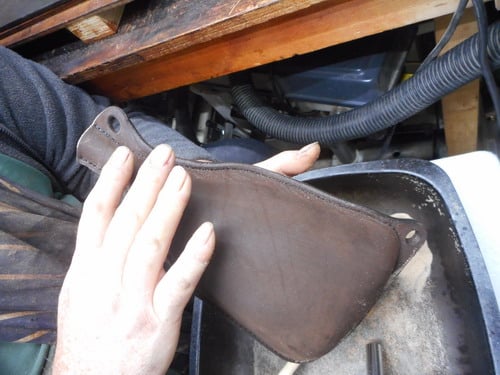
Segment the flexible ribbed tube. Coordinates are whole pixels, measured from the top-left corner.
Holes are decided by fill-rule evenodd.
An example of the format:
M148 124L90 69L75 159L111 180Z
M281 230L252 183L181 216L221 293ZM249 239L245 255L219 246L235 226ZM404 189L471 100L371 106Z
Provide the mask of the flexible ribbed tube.
M245 118L253 125L267 134L282 140L303 144L318 141L322 144L327 145L366 136L394 125L421 111L437 101L442 97L473 80L481 76L481 71L478 50L478 35L476 34L460 44L419 71L410 79L365 106L338 115L316 118L296 117L280 113L262 103L250 84L237 85L232 88L233 99ZM494 69L500 67L500 21L488 27L488 54Z

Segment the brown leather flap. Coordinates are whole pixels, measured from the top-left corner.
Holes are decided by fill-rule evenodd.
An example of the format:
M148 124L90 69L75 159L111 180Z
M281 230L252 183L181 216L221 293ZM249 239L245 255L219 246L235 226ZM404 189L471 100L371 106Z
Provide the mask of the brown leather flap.
M270 349L288 360L302 362L317 358L330 350L361 321L376 301L393 272L404 264L425 241L425 229L416 221L396 219L334 197L303 183L253 166L222 163L208 163L177 160L191 175L193 182L193 193L170 252L167 264L174 261L195 229L204 221L212 221L216 227L217 242L215 255L198 288L198 295L216 305ZM137 169L151 149L136 132L123 111L116 107L110 107L100 114L82 137L78 146L78 157L81 163L98 172L117 145L126 145L134 152Z

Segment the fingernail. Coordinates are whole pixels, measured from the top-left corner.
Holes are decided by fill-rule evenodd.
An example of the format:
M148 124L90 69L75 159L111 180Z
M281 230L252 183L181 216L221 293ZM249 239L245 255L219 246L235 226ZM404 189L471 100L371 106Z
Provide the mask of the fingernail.
M185 169L180 166L175 166L172 170L168 178L169 183L172 189L179 191L182 189L186 180L187 176Z
M195 239L198 243L202 244L206 244L210 239L213 233L214 229L213 224L210 222L204 222L198 229L195 234Z
M153 166L157 168L161 168L167 164L171 157L173 153L172 154L172 150L168 145L162 144L161 144L154 149L151 154L150 161Z
M299 150L299 155L301 156L309 154L313 149L317 147L318 144L319 146L319 142L316 142L309 144L303 147Z
M214 229L213 224L209 222L204 222L198 229L193 236L192 240L199 245L194 247L198 249L194 255L198 260L200 262L205 265L209 264L213 254L213 244L208 245L214 236Z
M130 154L130 152L128 148L124 146L119 146L113 153L110 159L110 163L114 166L116 167L120 167L125 163L128 158Z

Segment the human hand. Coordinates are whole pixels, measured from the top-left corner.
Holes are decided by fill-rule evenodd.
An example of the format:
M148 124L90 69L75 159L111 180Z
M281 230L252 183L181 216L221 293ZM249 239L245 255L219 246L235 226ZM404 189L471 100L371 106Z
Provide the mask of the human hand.
M213 252L215 238L212 225L206 222L196 231L182 255L166 274L162 267L169 245L189 197L191 185L190 178L182 168L174 167L174 156L167 146L159 146L148 158L123 202L119 203L132 174L132 159L128 150L124 148L117 150L105 167L97 184L85 202L79 227L76 250L60 295L58 321L58 343L53 369L54 374L70 373L74 374L113 373L150 374L165 373L173 357L178 339L182 312ZM285 151L256 165L289 176L307 171L319 156L320 148L318 144L311 144L298 151Z
M299 150L285 151L254 165L291 177L304 172L311 168L314 163L319 157L321 149L318 143L312 143L305 146Z
M176 263L165 274L163 266L171 242L190 195L191 183L189 175L180 167L173 167L175 158L169 146L162 145L156 148L141 167L137 176L122 202L122 196L132 175L133 159L128 148L121 147L116 150L104 168L96 185L85 202L78 230L77 242L73 260L64 282L59 298L57 347L53 368L53 374L164 374L174 355L178 339L183 310L212 255L215 242L213 227L210 223L203 224L194 234Z

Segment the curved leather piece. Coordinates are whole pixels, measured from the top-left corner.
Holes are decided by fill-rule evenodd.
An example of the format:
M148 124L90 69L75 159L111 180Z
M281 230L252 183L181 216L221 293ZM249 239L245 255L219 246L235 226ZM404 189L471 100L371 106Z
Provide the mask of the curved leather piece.
M166 265L173 263L195 229L205 221L212 221L216 229L217 242L215 255L200 283L196 294L216 305L270 349L287 360L301 362L313 360L328 352L360 322L374 304L392 274L410 259L425 239L425 231L420 224L412 220L395 219L366 208L336 198L295 180L249 165L198 162L177 160L189 173L193 182L192 196L169 254ZM137 169L151 149L137 133L122 110L116 107L110 107L103 111L81 138L78 147L78 158L81 163L98 172L117 146L126 144L134 153Z

